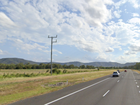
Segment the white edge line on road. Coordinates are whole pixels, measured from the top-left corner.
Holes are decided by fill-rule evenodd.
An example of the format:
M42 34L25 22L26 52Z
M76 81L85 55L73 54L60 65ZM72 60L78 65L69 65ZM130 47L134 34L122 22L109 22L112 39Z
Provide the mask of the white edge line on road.
M104 97L108 94L110 90L109 90L102 96Z
M116 81L119 82L120 82L120 80Z
M106 80L110 79L111 78L107 78L105 79L93 84L81 89L66 95L57 99L52 101L45 104L43 105L48 105L60 100L70 96L84 90L98 84Z

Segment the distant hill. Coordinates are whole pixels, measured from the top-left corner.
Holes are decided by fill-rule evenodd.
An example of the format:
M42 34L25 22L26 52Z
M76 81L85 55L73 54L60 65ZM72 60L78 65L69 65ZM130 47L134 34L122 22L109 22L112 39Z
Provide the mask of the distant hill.
M74 66L78 66L78 67L82 65L86 65L84 66L89 65L91 65L97 67L101 66L104 67L118 67L131 66L136 64L136 62L132 63L128 63L122 64L115 62L92 62L88 63L76 62L69 62L65 63L57 63L63 65L64 64L69 65L73 64Z
M115 62L96 62L84 63L76 61L74 62L65 62L67 63L53 62L58 64L65 65L63 64L69 65L73 64L74 66L78 66L78 67L82 65L86 65L84 66L88 65L91 65L97 67L101 66L106 67L118 67L131 66L136 64L136 62L132 63L128 63L122 64ZM27 64L27 63L34 64L38 64L43 63L47 64L51 62L36 62L22 59L18 58L2 58L1 60L0 58L0 63L7 64L13 64L11 63L16 64L20 63Z
M0 63L7 64L17 64L21 63L26 64L28 63L33 64L39 64L36 62L30 61L18 58L2 58L1 60L0 58Z

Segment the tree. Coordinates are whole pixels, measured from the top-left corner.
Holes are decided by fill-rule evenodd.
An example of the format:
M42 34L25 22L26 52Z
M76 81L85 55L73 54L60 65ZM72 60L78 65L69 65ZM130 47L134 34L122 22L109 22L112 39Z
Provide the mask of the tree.
M39 68L41 69L45 69L45 65L46 66L44 63L40 63Z
M23 63L18 63L20 64L16 64L16 69L23 69L24 67Z
M81 65L80 68L81 69L85 69L85 65Z
M24 69L31 69L32 67L33 66L29 63L27 63L26 65L25 63Z
M72 65L69 65L68 68L73 69L74 67L73 63Z

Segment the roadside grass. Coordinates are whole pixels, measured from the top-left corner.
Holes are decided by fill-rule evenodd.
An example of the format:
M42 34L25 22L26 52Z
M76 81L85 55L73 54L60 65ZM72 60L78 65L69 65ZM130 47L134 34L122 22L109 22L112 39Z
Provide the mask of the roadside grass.
M132 70L134 71L140 74L140 71L138 70Z
M57 75L55 74L51 76L45 76L31 77L27 77L9 78L1 79L0 82L0 105L4 105L7 104L20 100L35 96L43 94L52 92L58 90L62 89L62 88L83 82L89 81L97 78L112 74L112 72L115 70L99 70L101 71L87 72L74 73L68 74L61 74ZM67 82L68 80L68 85L57 86L53 87L47 86L50 84L55 84L61 82ZM34 71L37 72L39 71Z
M0 75L3 75L3 74L16 74L19 73L19 74L23 74L26 73L26 74L31 74L31 73L38 74L38 73L45 73L45 72L48 72L51 71L49 69L0 69ZM77 72L78 70L79 72L83 72L84 70L85 72L89 72L89 71L98 71L97 69L58 69L61 70L61 73L63 70L67 70L68 72L74 71ZM106 71L106 70L115 70L115 69L100 69L99 71ZM117 69L116 70L117 70Z
M11 78L18 77L16 78L23 77L30 77L45 76L49 76L50 74L50 70L46 69L34 69L36 70L32 69L28 69L24 70L26 69L13 70L3 69L5 70L0 70L0 80L7 78ZM87 72L94 72L99 70L94 69L66 69L68 70L64 69L53 69L53 73L54 71L53 75L64 74L74 73ZM107 69L103 69L101 70L99 71L104 71Z
M15 74L19 73L20 74L25 74L23 73L29 74L34 73L35 74L39 73L43 73L47 71L48 70L50 69L1 69L0 71L0 75L7 74Z

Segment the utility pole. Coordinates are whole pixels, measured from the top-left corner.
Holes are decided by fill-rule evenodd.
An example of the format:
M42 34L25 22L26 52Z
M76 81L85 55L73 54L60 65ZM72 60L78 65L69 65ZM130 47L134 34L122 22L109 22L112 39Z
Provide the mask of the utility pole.
M57 34L55 37L52 37L48 36L48 38L51 38L51 76L52 74L52 48L53 46L52 47L53 43L56 43L57 41L58 40L54 41L53 42L53 38L57 38Z

